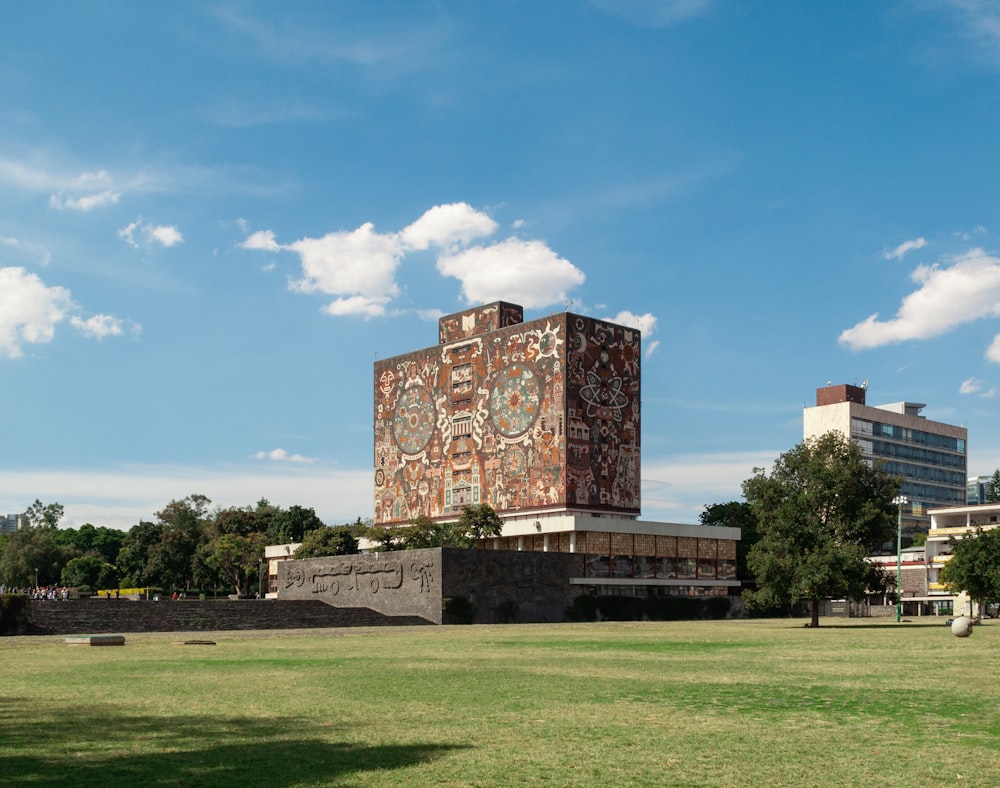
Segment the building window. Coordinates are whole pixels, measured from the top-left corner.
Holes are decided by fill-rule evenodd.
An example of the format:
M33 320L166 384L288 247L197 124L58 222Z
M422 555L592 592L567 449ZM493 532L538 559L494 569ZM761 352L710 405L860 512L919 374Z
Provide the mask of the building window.
M659 557L656 576L659 578L670 579L675 579L677 575L676 572L676 562L674 557Z
M585 560L585 573L587 577L608 577L610 564L608 555L592 554L587 554Z

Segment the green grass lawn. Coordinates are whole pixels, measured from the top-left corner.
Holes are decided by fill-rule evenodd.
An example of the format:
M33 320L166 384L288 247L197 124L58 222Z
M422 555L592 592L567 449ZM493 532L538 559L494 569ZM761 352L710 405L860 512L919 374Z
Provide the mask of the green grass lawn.
M901 624L875 619L835 623L827 618L820 630L803 629L801 621L626 623L405 628L246 633L128 635L125 647L70 647L59 637L0 637L0 786L330 786L673 785L899 786L1000 785L1000 689L994 674L1000 653L1000 623L988 622L967 639L954 638L941 619ZM186 637L213 638L215 646L173 645Z

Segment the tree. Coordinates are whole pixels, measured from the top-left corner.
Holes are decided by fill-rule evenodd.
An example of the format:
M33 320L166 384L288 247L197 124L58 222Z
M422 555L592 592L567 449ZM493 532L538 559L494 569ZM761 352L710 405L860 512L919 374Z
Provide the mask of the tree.
M251 580L255 579L261 568L266 538L263 533L253 533L247 536L231 533L226 533L206 543L202 553L205 559L218 570L221 576L231 582L237 595L243 596L247 595Z
M61 581L63 585L77 588L86 587L92 590L119 586L115 567L105 561L97 555L85 555L71 559L62 570Z
M981 612L988 603L1000 601L1000 528L987 531L978 528L973 534L958 540L952 540L952 556L942 569L939 577L940 581L953 593L966 592L973 601L978 603Z
M737 576L748 585L755 584L747 563L747 557L751 548L757 543L759 536L756 518L749 503L738 501L732 501L727 503L706 505L699 518L702 525L741 528L741 539L736 543L737 559Z
M64 513L64 507L59 503L44 504L37 498L32 505L28 508L24 515L25 524L29 526L56 528Z
M300 546L292 556L296 559L311 558L353 554L358 553L358 541L353 535L351 526L326 526L308 531L305 535Z
M986 491L986 503L996 503L1000 502L1000 468L997 468L987 484Z
M40 585L49 585L58 583L63 569L67 562L74 557L74 551L59 542L57 528L48 526L27 526L9 534L0 557L0 582L8 586L25 586L34 584L36 577Z
M416 517L403 526L382 527L373 525L362 531L362 535L379 545L380 551L406 550L445 547L473 548L480 540L500 535L504 521L489 505L464 506L458 521L436 522L425 516ZM364 528L360 522L355 524L355 528Z
M464 506L458 522L458 528L468 547L474 547L481 539L497 537L502 533L503 521L493 508L486 504Z
M750 607L769 607L807 600L811 603L811 626L818 627L820 600L830 598L862 599L867 589L881 578L866 557L895 534L897 509L893 502L902 481L868 464L856 443L837 433L831 432L809 439L777 458L770 476L762 468L754 468L754 475L743 483L743 493L757 520L760 538L748 554L748 567L756 578L759 590L743 594Z
M81 555L93 554L98 555L106 562L110 564L115 564L126 535L122 530L102 526L96 527L89 523L84 523L79 529L67 528L59 529L58 533L59 537L67 545L72 547Z
M324 528L324 524L316 514L314 509L294 505L285 510L279 510L272 516L268 529L268 536L271 544L284 544L302 542L306 534L314 530Z
M190 589L194 574L196 553L200 544L205 541L211 521L207 515L210 499L200 494L192 494L183 499L172 501L155 515L163 528L159 542L148 549L143 579L146 584L169 589Z
M228 534L233 534L245 536L266 531L266 525L262 527L261 518L257 512L250 509L233 507L219 511L216 515L213 524L213 530L217 535Z
M130 586L143 586L147 584L147 569L150 551L162 538L165 528L162 524L145 521L141 521L127 532L118 555L116 565L122 576L123 582Z

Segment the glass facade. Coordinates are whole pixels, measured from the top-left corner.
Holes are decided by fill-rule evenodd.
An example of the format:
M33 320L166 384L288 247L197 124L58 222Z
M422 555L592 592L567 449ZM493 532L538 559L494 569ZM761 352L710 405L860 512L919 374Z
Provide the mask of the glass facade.
M584 576L590 578L623 578L704 581L737 580L736 559L736 544L734 540L631 534L615 534L596 532L576 532L576 551L584 556ZM568 532L545 535L538 534L499 539L499 549L545 551L547 537L549 551L569 552L570 541Z
M910 517L921 518L924 507L963 505L966 501L967 471L966 443L964 439L861 418L853 417L851 421L852 436L870 461L881 461L881 467L890 474L905 478L901 493L911 500Z

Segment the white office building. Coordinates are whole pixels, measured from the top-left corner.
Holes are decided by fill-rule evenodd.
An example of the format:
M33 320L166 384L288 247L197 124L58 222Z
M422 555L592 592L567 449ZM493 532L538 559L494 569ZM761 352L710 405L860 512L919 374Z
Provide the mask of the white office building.
M855 441L870 462L880 461L884 470L903 479L901 494L907 501L903 509L903 533L911 536L915 532L927 532L930 526L929 509L964 505L967 494L967 428L930 420L919 414L926 405L914 402L899 402L877 406L866 405L866 388L849 385L832 385L816 390L816 406L803 409L803 438L817 437L833 430Z

